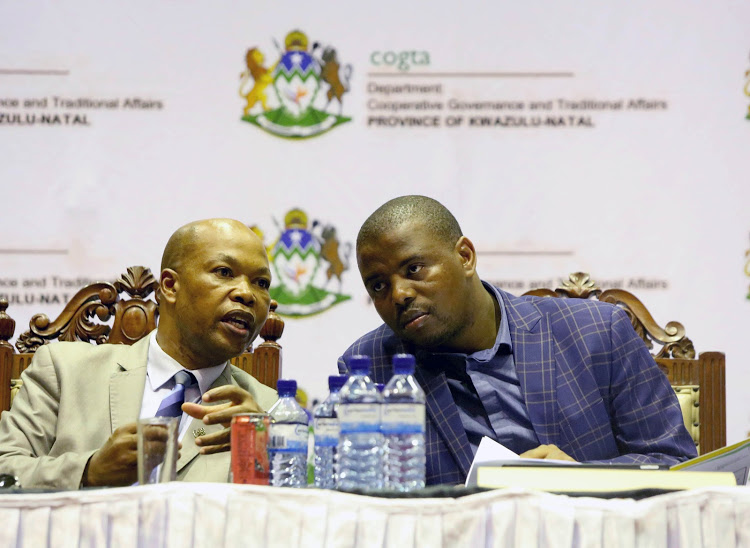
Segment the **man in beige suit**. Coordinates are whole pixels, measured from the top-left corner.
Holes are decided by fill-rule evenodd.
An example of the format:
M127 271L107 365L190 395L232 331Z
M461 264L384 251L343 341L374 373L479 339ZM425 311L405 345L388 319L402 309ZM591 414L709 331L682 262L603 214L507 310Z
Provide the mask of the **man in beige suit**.
M28 369L22 374L23 384L10 409L0 419L0 472L16 474L23 487L76 488L83 486L133 485L137 478L136 419L154 415L161 400L174 389L174 373L183 369L190 372L194 381L187 390L180 430L182 447L178 466L178 480L227 482L229 470L229 423L234 413L266 411L277 399L276 393L227 361L243 352L258 334L269 312L271 275L267 255L260 239L241 222L227 219L215 219L191 223L177 230L165 247L157 296L161 307L158 329L132 346L60 342L40 347Z

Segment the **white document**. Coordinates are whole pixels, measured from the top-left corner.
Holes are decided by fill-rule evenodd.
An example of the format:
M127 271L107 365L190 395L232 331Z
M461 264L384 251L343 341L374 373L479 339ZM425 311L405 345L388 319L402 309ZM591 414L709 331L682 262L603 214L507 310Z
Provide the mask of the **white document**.
M466 479L465 486L475 486L477 483L477 468L482 465L486 464L495 466L510 465L514 463L531 462L548 465L580 465L580 463L572 461L566 461L551 459L532 459L522 458L517 454L503 445L485 436L480 441L478 448Z
M476 485L476 469L478 465L488 462L497 461L511 461L520 459L519 455L515 453L501 444L485 436L481 440L469 471L465 485L468 486Z

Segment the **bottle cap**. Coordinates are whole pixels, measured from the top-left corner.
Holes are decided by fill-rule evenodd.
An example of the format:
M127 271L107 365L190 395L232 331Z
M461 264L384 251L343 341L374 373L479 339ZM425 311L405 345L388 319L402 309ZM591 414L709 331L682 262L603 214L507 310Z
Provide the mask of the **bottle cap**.
M411 374L414 372L416 363L415 358L412 354L407 354L403 353L401 354L397 354L393 356L392 361L394 372L396 374Z
M351 372L361 374L369 374L370 369L371 361L370 357L365 355L354 355L349 358L347 364Z
M296 380L286 379L279 379L277 382L277 391L280 397L290 396L293 397L296 395L297 388L297 384Z
M328 384L330 392L335 392L339 390L346 382L349 376L345 375L332 375L328 377Z

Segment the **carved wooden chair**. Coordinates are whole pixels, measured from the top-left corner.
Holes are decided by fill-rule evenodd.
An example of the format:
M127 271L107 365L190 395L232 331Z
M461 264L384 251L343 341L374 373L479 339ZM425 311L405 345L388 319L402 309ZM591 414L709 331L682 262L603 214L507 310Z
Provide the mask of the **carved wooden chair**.
M684 325L672 320L663 328L658 325L642 302L630 292L620 289L600 290L585 272L570 273L569 279L556 289L534 289L523 294L545 297L577 298L594 299L613 304L623 309L629 317L635 330L652 353L656 362L668 378L678 397L686 426L696 444L699 455L726 446L725 366L725 354L718 352L703 352L697 357L692 341L686 336ZM654 353L654 344L660 346Z
M45 313L32 316L28 331L21 334L16 342L17 353L9 341L15 332L15 322L6 312L9 303L4 299L0 299L0 411L8 410L14 395L21 386L20 375L30 363L36 350L42 345L52 341L81 341L99 344L133 344L155 328L158 315L158 304L151 298L159 284L149 269L141 266L132 266L113 283L98 281L80 289L67 304L61 314L52 322ZM275 312L277 303L272 300L271 311L259 335L265 340L254 348L231 360L233 364L250 374L262 383L275 389L277 381L281 374L281 347L277 342L283 333L284 322ZM93 322L95 315L99 322Z

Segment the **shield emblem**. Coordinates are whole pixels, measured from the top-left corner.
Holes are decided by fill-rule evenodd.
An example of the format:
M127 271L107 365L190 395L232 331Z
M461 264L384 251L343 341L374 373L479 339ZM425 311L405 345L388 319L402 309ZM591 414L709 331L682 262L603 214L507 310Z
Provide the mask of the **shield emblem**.
M285 110L293 117L301 118L312 105L320 86L319 81L319 66L313 57L304 51L295 50L287 52L280 59L274 72L274 86L278 99Z
M306 230L294 229L284 231L272 252L274 267L282 286L292 295L301 296L312 284L318 269L319 261L318 241Z

